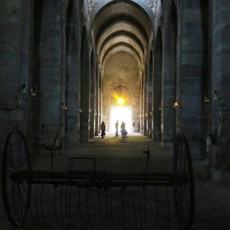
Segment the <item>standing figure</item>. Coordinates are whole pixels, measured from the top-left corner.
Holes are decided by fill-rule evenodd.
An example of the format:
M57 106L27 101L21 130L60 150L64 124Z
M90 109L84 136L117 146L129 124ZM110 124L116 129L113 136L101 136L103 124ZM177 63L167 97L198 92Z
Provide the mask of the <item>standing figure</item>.
M118 128L119 124L117 119L117 123L116 121L115 126L116 131L115 132L115 136L118 136Z
M124 121L121 123L121 133L122 137L127 137L127 132L125 126L126 125Z
M133 132L136 132L136 125L134 120L132 126L133 124Z
M102 139L104 139L105 133L105 129L106 129L104 121L102 121L100 128L101 126L101 135Z
M140 133L140 123L138 121L137 128L137 132Z

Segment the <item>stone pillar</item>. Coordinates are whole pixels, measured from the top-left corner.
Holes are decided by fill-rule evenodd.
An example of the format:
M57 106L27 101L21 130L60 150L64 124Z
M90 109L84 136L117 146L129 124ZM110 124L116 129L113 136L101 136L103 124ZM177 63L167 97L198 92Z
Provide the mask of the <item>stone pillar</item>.
M83 143L87 143L89 140L90 119L89 115L90 103L91 82L90 79L90 70L89 72L90 67L89 62L90 64L89 55L89 47L87 34L86 29L84 27L81 45L81 106L82 112L80 113L81 115L81 121L80 138L80 142Z
M95 70L96 74L96 84L95 93L96 97L95 104L95 131L94 135L97 136L99 132L99 120L100 104L100 89L99 76L98 78L99 74L99 71L97 66L95 66L96 72Z
M77 20L76 13L73 7L71 3L68 8L67 14L66 31L66 100L67 104L66 119L66 141L68 146L74 146L79 143L79 132L77 124L79 123L78 98L79 98L78 93L80 90L80 85L79 81L80 77L80 65L79 67L80 59L80 54L76 51L79 50L79 38L78 34L79 29L76 24Z
M78 35L80 30L79 25L75 9L71 3L74 1L70 1L70 3L68 7L66 25L66 100L67 104L66 119L66 141L68 146L76 146L79 142L79 129L78 125L79 121L79 112L78 108L79 102L78 103L79 98L80 86L80 52L76 52L79 50L79 37Z
M143 85L144 83L143 94L143 132L142 132L146 137L148 134L148 84L146 70L144 70L144 78Z
M204 45L203 41L203 37L200 2L195 1L192 4L190 0L186 0L181 3L181 16L180 20L181 25L180 48L180 64L179 62L180 70L180 83L180 92L179 99L181 103L179 110L180 122L178 125L180 131L186 135L191 144L190 147L194 158L200 158L201 146L201 138L202 134L201 129L202 101L202 92L201 84L202 80L203 58L204 53L203 52Z
M42 145L48 145L52 144L55 136L60 125L63 123L64 112L61 108L62 103L65 103L63 88L65 84L65 77L64 70L65 62L63 57L65 48L64 40L64 35L65 31L63 27L63 8L61 0L56 1L52 0L53 1L43 1L41 12L41 21L39 31L40 29L39 46L37 57L37 66L37 70L39 73L39 91L38 95L40 102L40 124L42 128L40 141ZM61 145L63 132L63 129L60 133L57 145Z
M15 0L11 1L4 0L1 1L0 14L1 15L0 20L0 131L0 149L3 144L8 133L14 126L18 126L22 130L25 135L27 135L27 121L28 119L27 115L29 102L30 98L29 83L31 60L30 54L31 50L31 35L32 31L31 23L33 15L32 14L32 1L19 1Z
M163 39L163 57L162 70L163 68L162 75L162 106L163 108L161 114L161 123L162 143L171 142L172 138L175 133L175 113L174 109L172 105L176 98L176 63L177 31L176 26L177 24L176 11L175 7L170 7L169 11L164 23L164 29L165 31Z
M229 63L230 57L230 29L230 1L224 0L212 0L212 106L212 132L216 141L218 148L212 148L219 150L213 153L218 160L214 167L223 170L230 170L230 137L229 133L230 129L230 100L229 102L230 94L230 79L229 75L230 71L230 67Z
M96 79L95 71L94 52L91 52L91 60L90 71L91 85L90 102L91 102L90 105L90 138L92 138L94 137L95 129L95 113L96 105L95 107L96 101Z
M153 65L152 52L150 52L150 59L148 69L149 69L148 74L148 106L148 135L151 140L153 136Z
M154 59L154 70L153 89L153 101L154 110L153 117L153 132L154 132L153 136L153 140L156 141L160 141L161 139L161 119L162 103L161 99L162 95L162 40L161 33L159 30L155 46Z

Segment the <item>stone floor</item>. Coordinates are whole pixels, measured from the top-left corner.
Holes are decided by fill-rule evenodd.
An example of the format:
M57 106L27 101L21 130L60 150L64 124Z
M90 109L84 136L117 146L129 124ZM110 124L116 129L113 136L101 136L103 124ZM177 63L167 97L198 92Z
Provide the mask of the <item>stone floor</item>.
M77 217L74 225L75 229L90 230L100 229L109 230L148 230L152 229L157 230L168 230L179 229L173 218L175 214L174 208L173 191L171 187L165 189L161 187L143 189L130 187L123 190L119 189L108 192L96 189L91 189L86 192L81 189L75 189L68 190L68 194L75 197L70 201L74 208L77 207L76 213ZM149 143L148 139L138 134L131 135L124 139L108 134L105 139L97 137L88 144L82 145L75 149L55 153L54 164L54 170L63 172L67 171L69 157L92 157L96 158L96 169L99 171L119 173L141 173L146 171L146 155L142 152L150 147L150 158L148 172L161 173L163 174L172 172L172 167L173 151L171 145L161 147L159 144ZM195 178L195 214L193 224L190 229L193 230L225 230L230 229L230 184L213 183L208 177L207 162L195 160L193 163ZM59 187L54 194L52 189L48 186L44 187L35 187L32 191L32 197L31 206L37 206L39 210L35 209L35 223L32 222L30 213L28 218L27 223L22 229L72 229L63 221L59 224L60 219L54 217L53 209L50 208L50 201L56 199L59 208L55 216L63 216L62 209L68 202L62 201L70 198L62 195L67 193L65 188ZM32 163L34 170L51 170L51 164L49 152L41 152L39 156L36 156ZM0 229L15 229L8 222L4 211L1 196L0 201ZM74 166L78 170L84 170L88 171L92 170L93 166L91 162L86 160L78 160ZM42 202L40 202L40 197L43 192ZM44 220L46 224L38 224ZM87 211L90 206L91 210ZM82 202L82 206L78 205Z

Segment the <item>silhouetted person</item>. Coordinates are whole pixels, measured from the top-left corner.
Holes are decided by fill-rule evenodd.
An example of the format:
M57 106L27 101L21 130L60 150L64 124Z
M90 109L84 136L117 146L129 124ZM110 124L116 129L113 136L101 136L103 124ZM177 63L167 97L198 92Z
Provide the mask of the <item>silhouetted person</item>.
M116 123L115 122L115 126L116 132L115 130L115 135L118 136L118 128L119 124L118 123L118 119Z
M137 132L140 133L140 123L138 121L137 128Z
M136 129L136 125L134 120L133 122L133 130L135 133Z
M104 139L106 126L105 125L104 121L102 121L100 128L101 126L101 133L102 139Z
M124 121L121 123L121 133L122 137L127 137L127 132L125 126L126 125Z

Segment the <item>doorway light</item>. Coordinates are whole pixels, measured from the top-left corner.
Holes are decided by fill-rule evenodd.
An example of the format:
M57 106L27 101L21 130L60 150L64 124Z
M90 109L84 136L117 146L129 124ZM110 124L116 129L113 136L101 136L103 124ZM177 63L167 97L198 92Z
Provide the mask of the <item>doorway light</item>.
M123 105L124 103L124 99L122 98L117 98L117 102L119 105Z

